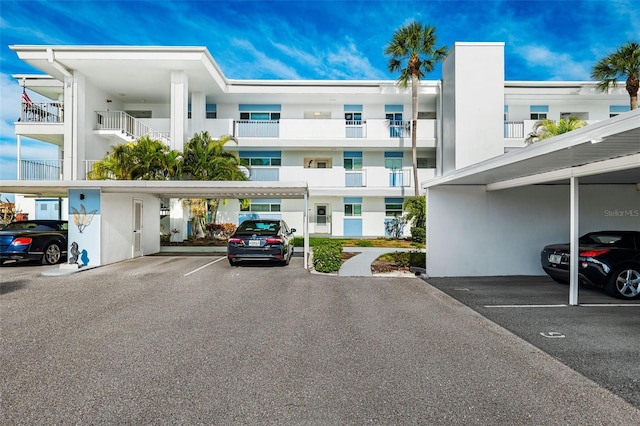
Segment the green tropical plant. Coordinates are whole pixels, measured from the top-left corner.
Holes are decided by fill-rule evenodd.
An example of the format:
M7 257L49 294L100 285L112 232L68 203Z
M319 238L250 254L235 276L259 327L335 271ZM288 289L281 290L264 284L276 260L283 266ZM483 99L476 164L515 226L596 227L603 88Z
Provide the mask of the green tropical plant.
M145 135L135 141L114 146L111 151L104 159L94 163L92 170L88 173L88 179L93 180L164 180L173 179L180 176L183 158L178 151L171 150L162 142Z
M400 87L406 88L411 80L412 112L411 130L413 170L415 195L419 195L417 159L417 139L418 97L418 82L428 73L433 72L437 63L441 62L447 54L447 46L436 47L437 40L435 27L428 25L424 25L414 21L397 30L393 35L392 39L385 48L384 55L390 55L388 70L393 73L400 72L397 82Z
M638 92L640 85L639 77L640 71L640 43L629 41L621 46L614 52L599 60L594 66L591 73L592 78L599 81L597 86L602 92L606 91L611 87L617 85L619 79L626 78L626 89L630 97L630 108L633 110L638 108Z
M405 200L403 204L403 210L406 212L405 217L407 223L411 222L411 227L410 231L412 236L412 241L419 243L424 243L426 238L426 198L423 196L416 196Z
M529 145L540 141L546 139L578 129L585 126L586 122L575 117L568 117L567 119L563 118L556 122L548 119L539 121L534 124L532 131L525 140L525 144Z

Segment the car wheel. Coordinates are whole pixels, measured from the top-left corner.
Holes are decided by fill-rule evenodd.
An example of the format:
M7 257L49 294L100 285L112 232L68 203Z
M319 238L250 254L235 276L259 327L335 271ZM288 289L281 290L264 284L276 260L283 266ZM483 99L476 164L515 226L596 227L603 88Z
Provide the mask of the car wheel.
M611 296L628 300L640 298L640 267L636 266L625 266L615 270L610 279L605 286L606 293Z
M51 265L56 264L60 261L62 254L61 248L55 243L51 243L53 244L48 245L44 252L42 259L42 264L47 265Z

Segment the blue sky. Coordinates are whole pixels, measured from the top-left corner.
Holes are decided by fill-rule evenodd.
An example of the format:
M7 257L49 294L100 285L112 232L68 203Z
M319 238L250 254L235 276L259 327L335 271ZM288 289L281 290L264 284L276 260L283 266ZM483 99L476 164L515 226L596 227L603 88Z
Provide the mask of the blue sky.
M412 20L436 26L439 44L450 46L454 43L478 41L505 42L506 79L511 80L590 80L590 68L596 61L627 41L640 39L640 13L637 0L606 1L602 0L580 1L434 1L242 1L238 0L200 1L14 1L0 0L0 179L16 178L14 121L18 115L21 89L11 74L38 72L18 59L7 46L17 44L206 46L229 79L396 79L386 71L387 59L382 52L395 30ZM26 159L56 158L52 146L27 140L23 142L22 157ZM439 79L441 75L438 69L426 79Z

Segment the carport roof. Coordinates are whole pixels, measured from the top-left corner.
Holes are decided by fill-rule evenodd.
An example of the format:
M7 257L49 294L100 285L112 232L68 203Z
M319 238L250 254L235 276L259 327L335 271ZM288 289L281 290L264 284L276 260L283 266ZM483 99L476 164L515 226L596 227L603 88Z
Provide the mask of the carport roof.
M423 189L443 185L486 185L488 190L494 190L536 184L566 184L571 177L579 177L581 183L604 184L640 184L640 109L638 109L582 128L556 137L547 141L499 156L422 183Z
M2 180L0 184L1 192L35 195L39 197L67 197L69 189L89 189L98 188L104 193L138 193L151 194L164 198L216 198L239 199L264 198L301 199L308 195L308 186L306 182L261 182L251 181L247 182L227 181L30 181Z

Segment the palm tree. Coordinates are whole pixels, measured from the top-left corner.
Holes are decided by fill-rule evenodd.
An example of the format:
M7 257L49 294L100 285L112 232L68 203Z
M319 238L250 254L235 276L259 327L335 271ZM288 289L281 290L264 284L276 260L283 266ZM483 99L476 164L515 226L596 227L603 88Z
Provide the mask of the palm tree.
M586 122L575 117L562 118L557 122L550 120L542 120L535 123L532 131L527 137L525 141L527 145L530 145L537 142L584 127Z
M620 47L614 52L603 58L596 63L592 70L592 78L599 81L597 87L603 92L608 90L612 86L616 86L619 78L626 78L626 89L630 97L630 108L633 110L638 108L638 92L640 85L639 79L640 67L640 43L636 42L627 42Z
M415 196L419 195L417 163L417 145L418 87L419 80L429 73L433 72L437 63L441 62L447 54L446 46L436 48L437 39L435 27L418 23L414 21L397 30L384 51L384 55L391 55L388 64L388 71L393 72L399 72L400 76L397 81L400 87L406 88L411 80L412 108L412 123L411 127L413 171L414 178Z
M135 141L115 146L112 150L103 160L96 162L88 176L90 180L166 180L179 177L181 171L182 157L180 153L170 149L161 141L152 139L148 136L143 136Z
M184 154L183 178L194 180L246 181L248 179L237 153L225 150L225 144L233 140L237 145L237 140L228 134L218 139L212 138L208 132L204 131L194 135L186 144ZM212 221L215 222L221 199L214 199L204 204L210 206ZM196 229L204 227L204 217L193 215ZM196 201L190 200L191 206L201 206Z

